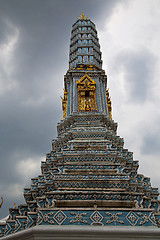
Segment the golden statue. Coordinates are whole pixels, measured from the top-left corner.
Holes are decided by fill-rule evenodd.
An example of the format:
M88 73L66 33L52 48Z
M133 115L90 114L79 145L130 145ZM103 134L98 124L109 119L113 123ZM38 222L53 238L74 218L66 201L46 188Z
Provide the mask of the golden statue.
M90 103L88 98L86 98L85 105L85 109L86 111L90 111L91 110L90 107Z
M78 82L77 80L78 94L78 110L79 112L92 111L97 111L96 97L95 92L96 94L96 83L91 77L87 75L87 72Z
M62 101L63 114L63 118L64 120L67 114L67 96L68 94L66 90L64 89L63 88L64 92L64 98L61 97Z
M108 109L108 114L109 112L110 119L112 119L112 115L111 111L112 113L111 101L111 97L109 97L109 89L107 89L106 92L106 97Z

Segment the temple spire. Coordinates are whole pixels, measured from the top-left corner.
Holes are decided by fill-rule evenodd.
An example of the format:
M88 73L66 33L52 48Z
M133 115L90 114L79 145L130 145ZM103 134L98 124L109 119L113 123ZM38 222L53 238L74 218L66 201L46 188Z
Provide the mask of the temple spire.
M68 70L64 80L65 91L64 92L64 97L62 98L63 118L64 119L74 114L93 113L91 114L97 113L108 114L109 119L112 119L111 108L111 100L106 92L107 86L107 77L104 70L102 68L102 64L100 46L95 24L82 13L78 20L73 24L71 34L70 50L69 59L69 70Z
M73 24L72 28L71 37L70 47L69 62L69 68L71 69L75 67L79 64L83 64L94 65L100 68L102 68L102 64L100 47L96 29L95 24L82 13L82 14L77 21Z

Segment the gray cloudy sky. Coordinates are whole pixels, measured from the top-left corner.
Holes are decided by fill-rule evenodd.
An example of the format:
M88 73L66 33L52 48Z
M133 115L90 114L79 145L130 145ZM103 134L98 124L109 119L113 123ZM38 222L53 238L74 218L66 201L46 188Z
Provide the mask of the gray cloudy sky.
M62 118L61 101L60 97L63 93L63 77L68 68L68 57L71 27L83 11L96 25L101 46L103 62L103 68L108 76L108 84L112 98L113 118L118 124L118 134L125 139L125 147L134 152L134 159L139 161L140 166L139 172L151 178L152 186L160 188L160 123L160 83L159 79L160 75L160 0L66 0L0 0L0 195L4 197L4 203L0 211L0 218L6 217L9 208L24 202L23 195L23 187L30 187L30 179L40 174L40 162L45 160L45 154L51 150L51 140L56 137L56 125Z

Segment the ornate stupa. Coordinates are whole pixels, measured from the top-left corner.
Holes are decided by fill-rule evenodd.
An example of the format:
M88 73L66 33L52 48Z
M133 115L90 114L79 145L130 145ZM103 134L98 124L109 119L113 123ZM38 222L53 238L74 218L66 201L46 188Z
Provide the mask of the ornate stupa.
M46 154L46 160L41 163L42 174L32 179L30 188L24 189L24 196L26 203L17 207L9 209L9 216L8 220L0 225L0 235L1 237L27 229L42 225L48 226L65 225L69 227L76 225L98 227L104 226L149 227L157 228L160 224L159 203L158 197L159 193L157 188L153 188L149 178L137 173L138 165L138 161L133 160L133 153L124 148L124 141L122 137L117 136L117 125L112 118L112 113L111 100L107 86L107 77L102 67L101 52L95 24L89 19L82 14L72 27L69 60L69 68L64 78L64 96L62 99L63 115L63 119L57 126L58 137L52 141L52 149L50 153Z

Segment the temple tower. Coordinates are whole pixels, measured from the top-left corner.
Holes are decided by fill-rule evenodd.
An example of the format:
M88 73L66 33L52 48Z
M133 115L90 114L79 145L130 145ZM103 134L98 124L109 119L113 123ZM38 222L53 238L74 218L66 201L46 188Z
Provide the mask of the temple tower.
M150 239L160 239L160 232L158 228L160 225L159 202L158 197L159 193L157 188L153 188L149 178L137 173L138 165L138 161L133 160L133 153L124 148L124 140L117 135L117 124L112 120L111 105L111 101L107 87L107 77L102 67L100 47L95 24L89 19L82 14L78 20L73 24L71 35L69 62L69 68L64 78L64 95L62 98L63 118L57 127L58 137L52 141L52 149L50 153L46 154L46 161L41 161L41 166L42 174L35 178L31 179L31 187L23 190L26 204L10 209L9 219L4 223L0 225L0 237L7 236L5 239L16 239L13 234L25 229L24 234L27 234L28 229L43 225L45 227L52 226L52 232L58 224L63 227L58 232L67 230L72 233L74 225L81 227L94 227L87 230L96 232L93 239L97 239L101 233L106 240L110 229L106 226L119 227L140 227L132 232L132 240L144 233L143 239L150 236ZM128 232L125 228L123 237L120 231L118 236L114 235L117 230L112 232L113 239L122 239L127 236ZM155 229L150 232L142 227L151 227ZM97 230L95 226L106 227ZM102 233L106 230L106 236ZM50 239L46 237L39 239ZM43 233L47 228L43 228Z
M66 74L64 79L65 85L63 106L64 114L64 118L65 118L76 113L98 113L107 114L108 112L106 95L106 91L107 77L102 69L102 64L100 48L99 41L97 36L97 32L95 28L95 24L90 20L83 15L73 25L71 35L70 51L69 60L69 69Z

